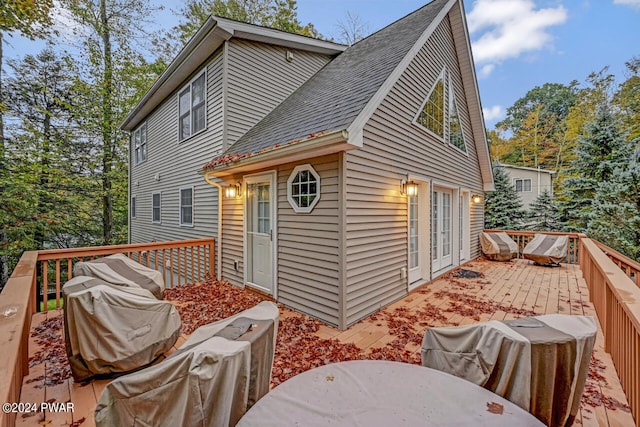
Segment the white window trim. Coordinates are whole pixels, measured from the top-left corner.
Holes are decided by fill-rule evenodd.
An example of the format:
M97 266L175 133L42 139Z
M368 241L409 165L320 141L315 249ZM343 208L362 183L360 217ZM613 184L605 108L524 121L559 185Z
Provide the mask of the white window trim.
M153 191L151 200L152 204L151 215L151 219L153 224L161 224L162 212L162 193L160 192L154 192ZM155 195L159 195L160 202L159 203L159 217L158 221L154 220L154 205L153 200Z
M185 227L194 227L194 223L195 203L195 186L185 186L179 188L178 194L179 198L179 225ZM187 189L191 189L191 223L184 223L182 216L182 199L181 195L182 191Z
M203 132L207 129L208 123L207 119L208 103L207 95L208 91L207 78L207 71L206 67L202 72L193 77L190 81L179 89L176 94L177 100L178 141L180 143L186 141ZM180 130L181 122L180 99L180 95L186 88L190 88L189 95L189 115L191 123L191 131L193 128L193 106L191 101L192 97L192 86L193 82L204 75L204 108L205 112L204 117L205 123L202 129L195 133L191 132L190 135L182 139L180 138L181 134Z
M451 77L449 74L449 85L448 83L449 91L448 95L449 97L448 108L447 113L448 113L446 130L445 128L446 139L449 145L459 152L469 158L468 147L462 122L461 118L460 111L455 94L455 89L453 86ZM466 150L463 150L451 143L451 112L452 103L457 113L460 128L461 130L462 140Z
M533 182L531 178L513 178L513 186L517 193L530 193L532 192ZM522 190L520 191L517 190L516 181L522 181ZM527 179L530 183L530 187L529 191L525 190L524 181L527 181Z
M146 156L148 145L148 129L147 122L145 122L136 129L131 133L131 139L133 151L133 161L136 166L145 162L147 158L147 154ZM136 134L142 135L142 129L145 128L145 140L143 145L140 138L140 142L137 146L135 138ZM139 162L137 153L138 148L143 152L145 153L145 156ZM142 148L144 146L145 150L143 151Z
M424 101L421 103L420 107L414 117L412 123L418 128L442 142L446 142L448 124L447 117L443 117L444 122L443 125L444 129L442 137L418 122L418 120L425 106L429 101L438 81L442 80L443 86L443 112L446 116L448 112L447 91L446 67L443 67L439 75L433 83Z
M130 201L130 213L131 219L136 219L137 217L137 197L136 195L132 195Z
M291 173L287 181L287 199L289 203L293 209L296 213L310 213L318 203L321 197L321 181L320 176L314 169L310 164L305 164L296 166ZM308 207L299 207L294 199L292 195L291 186L297 174L302 171L307 171L313 175L317 182L317 195Z

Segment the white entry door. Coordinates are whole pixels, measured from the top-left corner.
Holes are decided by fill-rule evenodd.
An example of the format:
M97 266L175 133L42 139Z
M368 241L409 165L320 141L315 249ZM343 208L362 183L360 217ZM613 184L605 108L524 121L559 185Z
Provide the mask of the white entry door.
M274 212L273 175L268 175L245 177L246 189L246 218L246 234L245 238L246 246L245 256L246 274L246 282L250 285L272 294L274 290L273 281L273 244Z
M451 265L452 265L453 237L453 211L452 207L453 197L453 190L436 187L433 192L432 199L432 266L434 273Z

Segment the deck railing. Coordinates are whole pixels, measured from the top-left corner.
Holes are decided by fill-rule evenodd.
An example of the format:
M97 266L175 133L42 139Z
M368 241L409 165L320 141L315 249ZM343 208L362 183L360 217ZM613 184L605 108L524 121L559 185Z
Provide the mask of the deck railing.
M589 238L581 238L580 243L580 266L585 280L589 289L590 299L594 305L604 335L605 351L610 353L628 401L636 423L636 427L640 427L640 288L630 279L628 270L623 270L619 268L615 258L611 259L611 253L603 252L602 247L607 247Z
M586 237L582 234L576 233L548 232L532 231L500 230L483 230L486 232L505 232L517 243L519 250L519 258L522 258L522 254L525 247L533 238L537 234L560 235L564 236L564 235L568 236L568 245L566 262L572 264L578 264L579 250L579 241L581 237Z
M38 290L34 294L32 309L36 311L47 311L49 303L50 296L54 299L56 308L61 307L61 285L73 277L73 267L76 262L90 260L111 254L122 253L148 267L161 272L166 286L171 287L204 280L207 273L214 274L214 239L195 239L188 240L106 246L49 250L39 251L37 257L38 266L35 286Z
M214 276L215 239L196 239L177 241L53 250L25 252L22 256L0 295L0 347L2 354L0 365L0 404L5 403L19 402L23 376L28 374L28 346L32 315L40 309L47 311L50 291L56 307L61 307L61 287L64 282L73 276L73 264L78 261L94 259L103 256L118 253L122 253L147 266L162 272L165 282L168 287L204 280L208 274ZM16 414L0 412L0 427L13 427L16 420ZM42 294L42 304L36 304Z
M597 245L607 257L613 261L640 289L640 263L637 262L615 250L593 239L593 243Z

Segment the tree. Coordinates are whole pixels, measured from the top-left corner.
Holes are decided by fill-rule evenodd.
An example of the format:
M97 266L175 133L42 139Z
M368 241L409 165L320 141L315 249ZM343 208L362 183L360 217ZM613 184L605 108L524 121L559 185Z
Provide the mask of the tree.
M0 203L4 204L6 200L5 189L5 177L6 173L5 156L5 137L3 116L5 108L2 80L3 72L3 46L6 35L11 36L15 31L30 39L41 38L47 35L51 20L50 12L53 7L53 0L40 0L36 1L26 0L17 0L15 1L3 2L0 8ZM9 260L6 250L9 243L5 232L6 226L4 220L0 220L0 267L0 291L8 279Z
M545 189L530 206L527 215L527 229L538 231L558 231L561 227L561 216L559 210L550 193Z
M100 206L96 200L99 195L86 159L91 157L92 146L77 132L79 119L83 114L76 102L79 96L75 79L76 72L72 57L56 53L49 47L36 55L27 55L22 61L9 61L13 75L7 79L7 113L13 123L9 130L7 157L9 161L8 174L8 191L11 195L7 201L8 231L12 255L19 256L20 251L96 243L97 219L92 213Z
M297 7L296 0L187 0L180 10L183 20L172 30L172 34L169 38L178 41L180 47L186 44L211 14L239 21L272 28L316 38L322 38L312 24L302 25L297 17Z
M337 25L339 32L338 40L341 42L350 46L367 37L370 33L369 24L363 21L357 13L353 13L346 10L344 20L338 21Z
M589 236L617 250L635 260L640 262L640 150L636 149L627 165L618 167L613 173L611 180L599 183L589 217L588 232Z
M550 123L556 125L562 122L567 115L576 98L578 81L573 81L568 85L553 83L546 83L540 87L536 86L525 94L525 96L519 99L510 107L507 110L506 118L495 126L515 132L519 129L525 119L534 111L538 111L540 121Z
M635 57L626 63L629 74L630 74L626 81L621 84L618 91L614 96L614 101L621 111L623 123L629 135L629 139L640 141L640 57Z
M83 87L82 98L86 114L86 119L83 125L88 138L97 141L97 149L100 153L95 166L98 171L101 184L102 218L102 244L106 245L122 241L126 235L126 215L122 215L128 202L126 195L127 135L118 128L133 104L131 83L131 69L143 69L146 62L141 54L134 50L135 41L146 35L144 27L148 19L154 11L150 6L148 0L62 0L62 4L70 11L72 16L84 29L83 40L83 75L77 86ZM121 214L114 218L114 212Z
M522 208L522 203L512 184L509 181L509 177L503 168L495 166L493 170L495 186L495 191L487 193L485 203L485 223L484 225L486 229L520 229L524 215Z
M610 181L615 170L623 165L629 152L629 146L624 135L620 133L620 122L615 116L608 102L602 102L597 108L595 119L584 127L584 135L579 138L575 151L576 158L571 164L571 170L573 177L566 179L564 183L565 202L560 206L568 229L578 231L586 230L588 224L592 201L596 195L597 186L601 183Z

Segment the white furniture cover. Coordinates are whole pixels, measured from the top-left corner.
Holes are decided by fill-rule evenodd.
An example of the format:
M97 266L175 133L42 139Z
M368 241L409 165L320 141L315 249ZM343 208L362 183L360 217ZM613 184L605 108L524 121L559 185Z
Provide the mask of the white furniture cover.
M588 370L597 328L595 321L591 316L545 315L507 321L491 321L467 326L427 329L422 346L422 365L443 371L480 385L513 402L534 415L548 426L570 426L577 413Z
M63 285L64 305L64 320L66 348L73 376L76 381L86 380L96 375L101 375L126 372L145 366L170 349L175 343L180 334L181 320L175 307L169 301L159 301L147 290L137 287L125 287L111 284L92 277L77 276Z
M85 276L94 277L113 284L118 285L136 288L142 288L148 290L158 299L162 299L163 297L165 286L162 273L153 269L147 267L129 258L123 254L116 254L101 258L90 261L76 263L74 267L74 276Z
M482 232L480 235L481 250L485 257L490 260L497 261L507 261L518 257L518 247L517 245L506 232Z
M256 306L224 320L198 328L178 350L160 363L116 379L107 385L98 402L95 414L96 426L234 426L252 404L268 392L273 361L279 312L277 306L270 302L262 302Z
M568 246L568 236L536 234L532 240L526 245L523 251L523 257L532 260L537 263L544 264L558 264L566 258Z
M440 427L444 426L455 427L541 427L542 423L526 411L505 399L479 386L439 371L411 364L378 360L358 360L325 365L299 374L279 385L252 407L238 423L238 427L324 426L365 427ZM488 412L489 403L502 408L502 413Z

